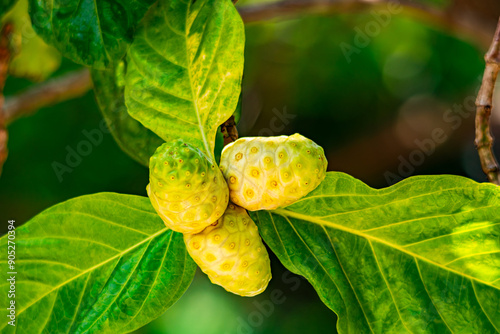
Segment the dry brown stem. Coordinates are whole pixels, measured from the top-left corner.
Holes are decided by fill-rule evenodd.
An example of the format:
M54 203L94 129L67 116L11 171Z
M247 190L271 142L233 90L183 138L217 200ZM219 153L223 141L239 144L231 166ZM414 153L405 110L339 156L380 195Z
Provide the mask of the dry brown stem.
M490 181L495 184L500 185L500 168L497 160L493 152L493 137L490 128L490 118L493 107L493 97L495 86L500 68L500 19L490 48L485 56L486 66L480 90L476 102L477 109L476 114L476 136L475 143L480 157L482 168Z

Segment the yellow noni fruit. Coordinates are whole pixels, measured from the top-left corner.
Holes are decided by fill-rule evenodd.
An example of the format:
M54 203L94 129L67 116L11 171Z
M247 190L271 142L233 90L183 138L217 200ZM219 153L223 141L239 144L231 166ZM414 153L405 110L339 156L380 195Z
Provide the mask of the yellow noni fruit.
M298 200L316 188L326 176L327 161L322 148L311 140L299 134L295 134L291 136L267 137L253 137L241 138L225 147L222 153L220 167L229 186L230 200L236 204L251 211L264 209L269 210L288 205Z
M196 235L185 234L184 238L188 252L204 273L208 275L212 283L219 285L228 291L243 296L254 296L264 291L271 279L270 260L266 249L262 242L256 225L244 209L230 203L225 213L218 221Z
M162 144L150 159L150 182L147 188L148 195L154 208L168 227L175 231L185 233L198 233L221 217L228 204L228 187L217 165L200 150L181 140L177 140Z

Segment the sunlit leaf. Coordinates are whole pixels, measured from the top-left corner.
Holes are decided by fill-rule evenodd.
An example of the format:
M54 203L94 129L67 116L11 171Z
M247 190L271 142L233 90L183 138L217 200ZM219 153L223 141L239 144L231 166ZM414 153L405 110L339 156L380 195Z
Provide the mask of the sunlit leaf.
M4 320L0 325L1 333L120 333L132 331L159 316L183 294L192 280L196 267L186 251L182 235L167 229L150 204L149 198L111 193L102 193L75 198L46 210L15 230L16 270L16 327L10 326ZM7 293L8 283L4 280L1 285L1 301L3 306L8 304ZM6 260L1 260L2 272L6 273L13 270L7 268ZM6 250L8 239L5 235L0 240L1 247ZM0 313L3 319L8 319L5 306Z
M161 0L151 8L143 21L128 54L128 63L125 99L131 115L166 141L178 138L182 138L203 150L208 154L213 155L215 138L217 127L231 116L236 108L241 87L241 79L243 67L244 30L242 21L230 0L202 0L192 1L170 0Z
M43 81L55 71L59 68L61 61L61 54L54 48L46 44L33 30L30 18L28 14L28 0L19 0L9 13L6 14L2 20L3 23L9 22L13 24L13 30L11 38L11 47L13 51L13 56L9 64L9 74L18 77L27 78L34 81Z
M269 212L260 211L253 213L264 239L288 269L306 277L316 289L323 302L338 315L338 333L497 333L500 329L500 187L490 184L479 184L464 178L452 176L413 177L389 188L376 190L345 174L329 172L327 178L315 191L289 207Z

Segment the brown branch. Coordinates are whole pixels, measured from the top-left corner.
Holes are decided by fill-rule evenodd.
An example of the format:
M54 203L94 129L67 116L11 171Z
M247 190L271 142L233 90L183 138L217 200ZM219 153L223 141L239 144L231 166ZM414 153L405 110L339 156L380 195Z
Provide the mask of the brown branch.
M270 20L275 18L290 17L306 14L330 14L334 12L360 10L377 5L386 4L390 2L395 3L395 1L385 0L352 0L348 1L342 0L283 0L276 2L253 5L249 5L238 8L240 15L245 23L250 23ZM435 15L440 14L430 7L424 5L410 0L400 0L398 3L405 7L428 11Z
M500 69L500 19L489 51L485 55L486 66L480 90L476 102L477 109L476 118L476 136L475 143L480 157L482 168L490 181L495 184L500 185L500 168L498 162L493 153L493 139L490 128L490 118L493 106L493 98L495 85Z
M467 7L461 2L453 1L449 6L442 8L426 4L417 0L333 0L283 0L278 2L244 6L239 8L239 12L245 23L257 22L279 18L287 18L307 14L319 14L330 15L334 13L364 10L379 6L401 6L406 12L404 13L445 29L462 37L467 36L473 42L485 48L489 45L492 30L496 24L496 20L489 17L492 12L500 11L500 3L495 0L488 0L489 12L484 12L475 8Z
M82 69L50 80L27 90L15 96L6 99L3 111L5 118L7 124L20 117L34 112L43 107L46 107L57 103L84 95L87 91L91 89L92 85L88 69Z
M224 146L225 146L232 142L237 140L239 135L236 126L234 116L232 115L227 121L222 124L221 129L224 139Z
M10 47L10 39L13 29L13 25L10 23L6 23L2 28L0 35L0 109L1 111L4 103L3 91L7 77L8 73L8 67L11 56ZM8 151L7 147L8 135L6 127L6 119L4 114L0 112L0 175L5 161L7 159Z

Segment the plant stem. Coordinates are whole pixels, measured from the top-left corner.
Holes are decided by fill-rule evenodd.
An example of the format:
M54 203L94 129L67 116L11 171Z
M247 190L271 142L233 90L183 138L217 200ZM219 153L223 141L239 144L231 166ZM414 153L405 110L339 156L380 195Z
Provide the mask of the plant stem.
M493 106L493 98L495 85L500 69L500 19L490 48L485 56L486 66L481 87L476 102L477 109L476 114L476 136L475 143L480 157L482 168L485 173L488 177L489 181L500 186L500 168L497 160L493 152L493 139L490 128L490 118Z
M46 107L57 103L84 95L87 91L91 89L92 85L88 69L82 69L47 81L42 84L33 87L15 96L6 99L3 109L3 113L7 125L16 119L34 112L43 107Z
M239 135L236 126L233 114L227 121L222 124L221 129L224 139L224 146L228 145L228 144L237 140Z

